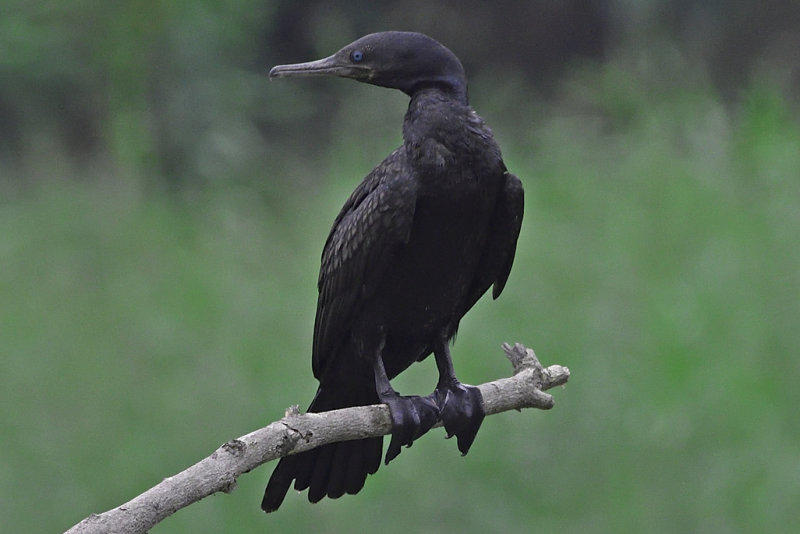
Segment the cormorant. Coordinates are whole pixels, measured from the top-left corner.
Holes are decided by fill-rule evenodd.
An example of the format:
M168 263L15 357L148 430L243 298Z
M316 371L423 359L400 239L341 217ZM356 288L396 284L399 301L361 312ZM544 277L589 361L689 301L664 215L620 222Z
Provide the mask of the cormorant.
M460 383L455 376L449 346L463 316L493 284L493 297L498 298L510 274L523 214L523 189L519 179L507 171L491 131L469 105L465 72L459 60L448 48L420 33L391 31L366 35L322 60L273 67L269 77L337 76L403 91L411 98L403 126L403 144L367 175L345 203L334 222L323 250L318 285L319 292L313 340L312 367L320 386L308 409L309 413L384 402L390 409L393 427L386 464L441 419L448 437L455 435L462 455L468 451L485 415L480 389ZM282 458L271 476L261 506L268 513L279 508L293 480L296 490L308 489L309 502L357 493L380 465L383 438L371 438L337 443ZM440 377L433 393L426 397L398 395L389 380L433 352Z

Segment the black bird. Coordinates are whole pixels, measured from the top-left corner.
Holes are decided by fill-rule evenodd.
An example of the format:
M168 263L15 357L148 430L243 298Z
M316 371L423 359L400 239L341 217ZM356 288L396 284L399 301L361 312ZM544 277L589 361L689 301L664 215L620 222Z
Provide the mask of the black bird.
M386 464L441 419L448 437L456 435L459 450L466 455L485 416L480 389L459 383L454 373L449 344L465 314L493 284L493 298L497 298L506 283L512 265L523 214L523 188L518 178L507 171L491 131L468 104L467 82L461 62L449 49L424 34L408 32L383 32L364 36L325 59L298 64L275 66L269 77L337 76L403 91L411 98L403 126L403 144L372 170L350 196L335 220L323 250L318 285L319 293L313 341L312 368L320 384L308 412L320 412L353 406L386 403L390 409L393 427ZM261 506L266 513L278 509L294 479L296 491L308 488L310 502L359 492L367 476L378 471L382 452L383 438L369 438L332 444L281 459L270 479ZM434 392L427 397L398 395L389 380L433 352L440 376Z

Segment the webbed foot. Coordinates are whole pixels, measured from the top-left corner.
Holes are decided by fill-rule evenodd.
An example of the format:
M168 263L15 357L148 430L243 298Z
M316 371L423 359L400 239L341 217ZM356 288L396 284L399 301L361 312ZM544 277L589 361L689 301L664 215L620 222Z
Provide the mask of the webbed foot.
M441 413L441 418L447 434L447 439L456 436L458 448L462 455L466 455L473 442L485 416L482 396L478 387L462 384L456 380L445 385L440 384L436 389L434 394Z
M386 453L385 462L387 464L401 453L401 446L411 446L413 441L425 433L440 420L440 410L432 395L427 397L391 395L382 398L382 402L388 405L392 419L392 437Z

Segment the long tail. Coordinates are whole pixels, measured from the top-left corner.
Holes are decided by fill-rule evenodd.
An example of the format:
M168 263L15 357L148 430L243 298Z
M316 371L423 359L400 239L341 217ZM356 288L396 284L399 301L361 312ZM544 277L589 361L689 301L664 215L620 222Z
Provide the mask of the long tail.
M293 480L295 490L300 491L308 489L308 500L314 504L324 497L337 498L345 494L356 494L363 488L367 475L375 473L380 466L383 442L383 438L379 437L335 443L282 458L273 472L267 485L261 507L267 513L277 510L282 503ZM320 386L314 399L308 409L309 412L321 412L353 406L369 405L379 402L376 393L368 388L348 391Z

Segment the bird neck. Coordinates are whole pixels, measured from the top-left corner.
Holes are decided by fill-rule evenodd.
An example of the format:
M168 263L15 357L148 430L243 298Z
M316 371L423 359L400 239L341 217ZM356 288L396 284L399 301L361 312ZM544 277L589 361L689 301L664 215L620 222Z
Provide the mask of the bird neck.
M462 77L454 76L443 75L435 77L427 77L413 84L409 89L404 91L413 99L418 95L428 93L432 91L439 92L465 105L468 105L468 88L466 83Z
M403 137L407 155L413 164L427 168L443 168L459 164L465 154L473 144L472 139L476 132L471 123L472 117L478 118L465 102L438 88L429 88L413 93L403 126Z

